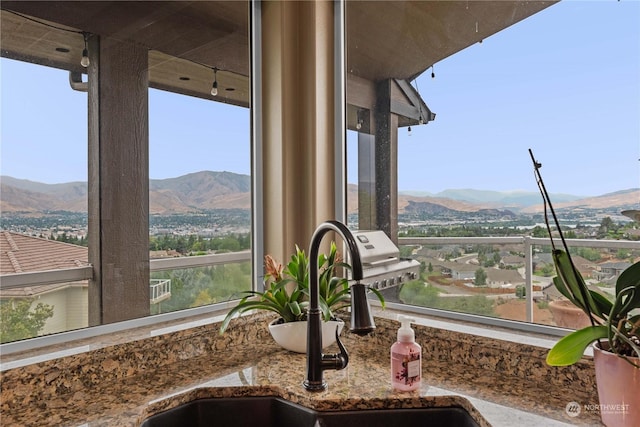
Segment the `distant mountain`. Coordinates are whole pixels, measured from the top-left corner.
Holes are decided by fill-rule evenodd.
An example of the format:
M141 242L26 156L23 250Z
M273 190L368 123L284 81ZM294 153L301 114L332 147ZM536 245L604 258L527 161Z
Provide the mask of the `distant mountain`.
M250 176L228 172L203 171L174 178L155 180L150 180L150 213L155 214L163 214L193 212L209 209L235 208L250 209L250 191L251 185ZM35 213L56 210L87 212L87 183L77 182L58 184L48 184L13 178L8 176L0 176L1 185L0 210L4 212L24 212Z
M588 209L595 209L599 210L608 209L614 209L618 211L629 209L640 209L640 189L635 188L633 189L623 190L598 196L569 201L561 202L550 195L553 205L556 210L570 210L574 211ZM526 207L520 211L528 214L535 213L543 212L543 206L540 202L539 204Z
M251 181L250 176L228 172L218 172L204 171L189 174L174 178L158 180L150 180L150 189L151 213L162 213L177 212L192 211L211 209L237 208L250 209L250 197Z
M426 196L443 198L464 201L466 202L497 207L521 208L539 204L541 200L540 192L531 192L520 190L503 192L486 190L462 189L448 189L435 194L430 193L412 192L403 192L403 194L418 196ZM555 193L550 195L553 202L567 202L581 199L579 196L565 194Z
M202 171L170 179L150 180L150 213L155 214L164 214L194 212L211 209L250 209L251 176L227 172ZM472 212L503 217L513 216L515 212L529 214L542 212L541 198L538 193L521 191L503 192L466 189L444 190L434 195L416 192L401 192L398 198L398 213L422 215L448 215L454 212ZM36 214L54 210L87 212L87 184L83 182L48 184L2 176L0 180L1 185L0 210L4 212L24 212ZM582 209L637 209L640 205L640 189L630 189L600 196L581 199L575 196L552 193L551 199L557 209L577 210ZM357 185L349 184L347 206L350 213L357 210L358 190Z

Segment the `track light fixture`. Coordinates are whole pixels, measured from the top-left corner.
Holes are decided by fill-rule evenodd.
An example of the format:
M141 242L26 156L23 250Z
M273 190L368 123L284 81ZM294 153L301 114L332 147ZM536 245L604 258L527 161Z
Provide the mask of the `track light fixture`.
M211 94L214 97L218 95L218 88L217 75L217 71L218 69L214 67L213 69L214 73L214 80L212 85Z
M90 33L86 32L82 32L82 33L84 40L84 48L82 52L82 57L81 62L80 62L83 67L86 68L90 65L90 61L88 55L88 40Z

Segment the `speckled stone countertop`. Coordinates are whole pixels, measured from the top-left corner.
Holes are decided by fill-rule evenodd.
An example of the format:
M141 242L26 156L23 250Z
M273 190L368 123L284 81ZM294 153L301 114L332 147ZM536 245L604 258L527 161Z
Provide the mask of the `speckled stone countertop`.
M389 377L389 348L395 340L398 322L376 316L377 331L366 337L356 337L345 330L341 336L350 354L349 366L343 371L325 371L324 376L329 388L322 392L308 392L301 386L305 376L306 355L288 352L275 345L265 326L272 317L257 314L234 320L224 336L218 334L219 317L198 318L190 327L167 325L115 334L111 337L71 343L64 347L2 357L0 424L8 426L137 426L151 415L199 398L241 396L277 396L319 411L397 407L460 406L467 410L481 426L506 426L601 425L598 412L582 411L577 417L569 417L565 411L567 404L574 401L582 405L598 403L592 361L588 358L571 367L551 368L544 363L546 348L429 326L427 321L415 326L416 339L423 349L423 381L420 391L402 393L391 391Z

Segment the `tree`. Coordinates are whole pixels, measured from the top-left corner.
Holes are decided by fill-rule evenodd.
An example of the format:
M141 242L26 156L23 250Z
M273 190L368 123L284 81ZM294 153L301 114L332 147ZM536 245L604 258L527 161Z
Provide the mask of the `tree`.
M549 237L548 231L543 227L539 226L535 226L532 230L531 232L531 236L533 237L540 238L545 238Z
M494 316L493 301L482 295L457 297L439 297L440 291L435 287L431 285L425 286L422 282L414 281L403 285L400 291L400 300L407 304L453 311L490 316Z
M487 275L484 269L480 268L478 268L475 272L475 277L474 284L477 286L486 286L487 279Z
M0 328L0 343L9 342L36 337L43 328L47 319L53 316L53 306L41 303L38 303L32 311L31 308L33 299L22 299L14 301L7 301L0 304L0 317L1 321Z
M411 246L404 245L399 247L400 257L403 258L409 258L411 257L413 253L414 248L415 247Z
M493 254L493 258L494 264L495 265L501 264L500 263L502 259L498 250L495 250Z
M573 239L577 238L577 235L575 231L573 230L567 230L565 233L565 238L569 239Z
M604 217L601 222L598 232L598 237L601 238L606 237L610 232L612 233L616 233L614 232L618 230L617 229L614 222L613 221L610 217Z
M576 248L576 253L580 256L590 261L595 262L600 261L601 257L600 251L594 248Z
M553 276L557 273L556 272L554 265L551 263L544 263L538 270L538 274L544 277L548 277Z
M623 260L631 257L631 254L629 250L627 249L618 249L617 253L616 254L616 258Z

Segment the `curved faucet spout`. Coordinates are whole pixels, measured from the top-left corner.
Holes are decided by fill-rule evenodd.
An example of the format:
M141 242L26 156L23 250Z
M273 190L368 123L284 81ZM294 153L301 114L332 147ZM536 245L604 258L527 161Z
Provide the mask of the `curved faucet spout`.
M351 330L360 335L367 334L376 328L369 310L365 286L359 283L363 276L363 268L357 244L351 231L343 224L332 219L319 225L315 231L311 240L309 252L309 293L307 351L307 377L303 384L306 389L312 391L320 391L326 389L326 383L323 379L323 370L330 369L344 369L348 363L348 354L336 334L337 340L341 353L332 355L322 355L321 313L319 302L318 255L321 240L327 232L334 231L341 235L349 250L352 270L352 277L357 283L352 286L351 304L352 310L352 321Z

